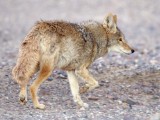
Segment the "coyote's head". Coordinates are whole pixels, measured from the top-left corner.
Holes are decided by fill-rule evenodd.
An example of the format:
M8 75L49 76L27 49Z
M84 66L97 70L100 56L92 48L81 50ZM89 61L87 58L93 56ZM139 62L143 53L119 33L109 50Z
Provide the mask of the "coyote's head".
M109 14L104 20L103 26L106 30L108 35L108 41L109 51L113 51L122 53L129 54L134 53L134 51L127 43L125 39L125 37L123 33L121 31L117 26L117 16L115 15Z

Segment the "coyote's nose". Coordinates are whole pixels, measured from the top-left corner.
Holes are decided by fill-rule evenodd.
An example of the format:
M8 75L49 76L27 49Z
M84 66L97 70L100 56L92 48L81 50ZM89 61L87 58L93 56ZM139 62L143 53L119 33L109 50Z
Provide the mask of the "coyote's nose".
M132 48L131 52L134 53L135 52Z

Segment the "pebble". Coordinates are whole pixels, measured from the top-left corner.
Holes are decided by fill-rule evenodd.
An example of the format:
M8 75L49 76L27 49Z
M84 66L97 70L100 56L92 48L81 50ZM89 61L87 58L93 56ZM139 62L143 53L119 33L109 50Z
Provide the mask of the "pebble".
M51 77L50 77L46 80L51 81L54 79Z
M67 79L67 75L65 74L59 74L58 78Z
M66 72L65 72L61 70L57 70L54 74L56 74L57 78L67 79L67 75Z
M122 101L120 100L116 101L120 104L122 104Z
M151 87L143 87L143 92L147 94L153 94L154 91L153 90Z
M91 100L96 101L100 99L97 97L88 97L88 100Z
M154 100L158 99L156 100L160 99L160 97L158 95L154 95L152 99L156 99Z
M124 100L123 102L127 103L132 110L132 106L138 103L130 99L126 99L128 100Z

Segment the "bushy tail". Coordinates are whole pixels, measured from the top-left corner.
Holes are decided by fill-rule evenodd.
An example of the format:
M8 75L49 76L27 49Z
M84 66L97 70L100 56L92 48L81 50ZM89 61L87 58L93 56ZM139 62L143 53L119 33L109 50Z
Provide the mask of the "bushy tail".
M16 82L20 84L24 84L28 83L29 80L32 75L37 71L39 63L39 51L38 44L37 40L26 39L22 44L19 50L19 53L16 65L12 70L12 75L14 80L16 80Z
M22 75L24 75L21 71L21 73L18 72L17 67L16 65L12 70L12 76L13 80L14 80L19 84L25 84L27 82L27 78L24 78L26 77Z

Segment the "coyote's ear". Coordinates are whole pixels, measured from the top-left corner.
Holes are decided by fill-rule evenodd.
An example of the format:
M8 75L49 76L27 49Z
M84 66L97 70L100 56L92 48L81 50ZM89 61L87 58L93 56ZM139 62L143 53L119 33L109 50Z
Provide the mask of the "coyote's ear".
M109 14L105 17L103 24L103 27L108 31L106 32L115 33L116 33L117 29L117 16L116 15L112 15L111 13Z
M114 15L113 18L114 21L117 26L117 15Z

